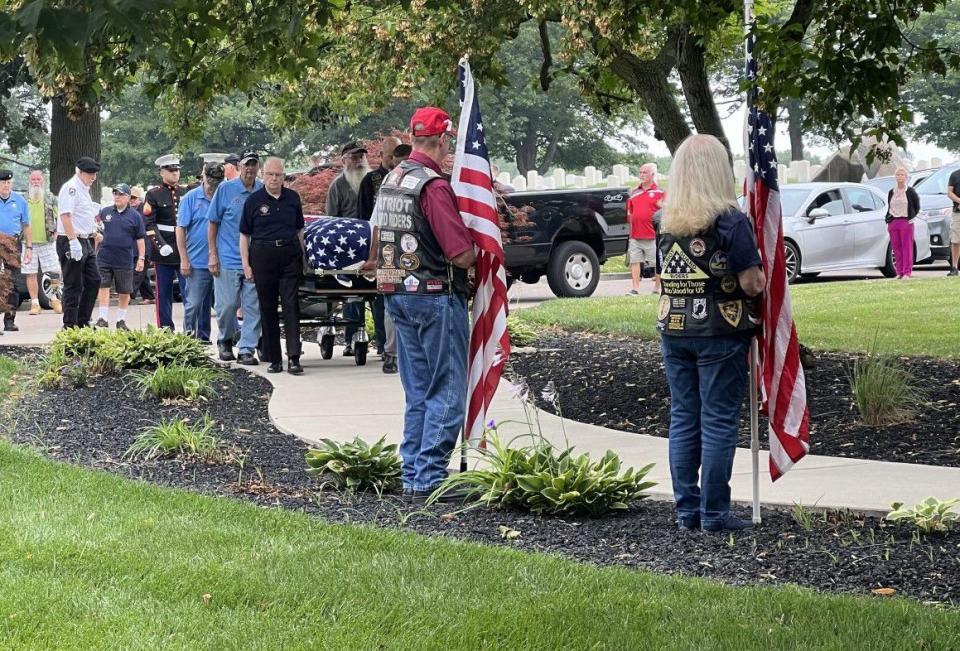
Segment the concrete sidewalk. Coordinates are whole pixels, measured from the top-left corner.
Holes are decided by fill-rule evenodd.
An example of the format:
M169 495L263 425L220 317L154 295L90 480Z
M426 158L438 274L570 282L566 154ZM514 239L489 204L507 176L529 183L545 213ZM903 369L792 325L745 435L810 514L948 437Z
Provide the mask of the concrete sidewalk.
M269 406L271 419L278 429L313 443L323 438L350 439L358 435L370 441L385 435L392 443L401 441L404 399L398 375L383 375L379 359L371 355L367 366L359 367L337 347L332 360L321 360L316 343L306 343L302 362L306 374L297 377L286 374L266 375L266 365L247 368L268 378L275 388ZM761 499L765 504L814 506L886 512L894 500L912 504L932 495L942 499L960 496L960 468L952 468L817 456L808 456L774 485L768 477L766 452L761 452ZM625 464L638 467L655 462L650 478L659 484L650 492L667 497L671 495L666 439L612 430L561 419L541 411L538 418L544 436L557 445L564 445L564 438L578 450L600 456L609 448L620 454ZM33 317L21 311L16 320L22 331L0 336L0 345L40 345L48 343L60 326L60 317L51 313ZM499 422L501 435L509 437L529 432L523 406L502 383L489 416ZM732 486L734 500L749 502L752 498L750 450L737 449ZM154 323L154 306L132 306L127 321L132 329ZM174 314L175 322L182 320L181 306L177 303Z

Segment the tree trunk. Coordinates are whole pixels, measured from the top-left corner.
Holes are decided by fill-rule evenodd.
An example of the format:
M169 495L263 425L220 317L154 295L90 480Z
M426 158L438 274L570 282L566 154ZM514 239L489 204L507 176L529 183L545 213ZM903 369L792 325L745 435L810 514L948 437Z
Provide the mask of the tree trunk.
M559 129L550 135L548 144L545 151L543 159L537 168L539 174L544 175L550 168L556 156L558 146L560 139Z
M63 183L74 175L76 161L84 155L99 161L101 153L101 126L99 109L95 107L82 110L79 114L72 117L60 97L53 97L50 146L50 189L56 195ZM97 200L100 194L99 181L91 189L91 197Z
M803 115L800 101L796 99L789 99L785 103L788 113L788 131L790 139L791 151L791 160L798 161L804 159L803 142L802 121Z
M524 137L519 141L515 141L516 159L518 170L520 175L526 177L528 171L537 169L538 134L532 125L528 125Z
M678 39L678 56L677 67L687 105L694 125L698 133L713 135L721 141L729 153L730 145L725 135L722 123L713 96L708 74L704 48L698 37L689 31L689 27L685 25Z

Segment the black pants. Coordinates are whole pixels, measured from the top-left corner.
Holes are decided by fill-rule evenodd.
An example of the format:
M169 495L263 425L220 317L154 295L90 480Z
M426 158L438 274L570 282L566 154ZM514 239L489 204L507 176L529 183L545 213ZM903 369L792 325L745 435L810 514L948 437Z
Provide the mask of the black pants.
M89 326L92 312L97 300L100 278L93 241L88 238L78 238L82 249L82 256L80 260L75 260L70 257L69 239L65 236L57 236L56 249L62 270L62 287L63 323L64 327Z
M372 301L372 307L375 335L375 341L378 349L382 352L384 351L386 339L384 295L378 293Z
M141 298L152 300L156 297L148 274L149 266L149 262L145 260L144 270L141 272L134 272L133 287L133 291L131 295L131 299L135 298L139 292Z
M250 262L254 275L254 280L260 307L263 351L266 355L266 360L272 363L282 361L280 341L279 314L277 309L278 299L282 308L288 358L298 358L301 354L298 290L302 275L303 255L297 241L278 247L272 244L262 245L252 240L250 247Z

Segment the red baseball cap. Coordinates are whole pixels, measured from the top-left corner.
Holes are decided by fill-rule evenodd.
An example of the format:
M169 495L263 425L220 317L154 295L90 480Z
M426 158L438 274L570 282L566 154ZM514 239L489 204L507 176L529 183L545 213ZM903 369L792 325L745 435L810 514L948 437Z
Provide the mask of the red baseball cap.
M425 137L439 135L445 133L456 136L456 130L452 127L452 122L447 112L437 107L421 107L415 111L410 121L410 128L411 134L415 137Z

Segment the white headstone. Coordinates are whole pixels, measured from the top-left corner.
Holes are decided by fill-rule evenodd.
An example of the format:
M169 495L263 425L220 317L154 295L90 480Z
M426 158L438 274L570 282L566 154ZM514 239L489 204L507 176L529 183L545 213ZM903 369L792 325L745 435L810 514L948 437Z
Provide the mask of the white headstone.
M497 176L496 180L501 183L505 184L512 185L510 174L507 172L502 172Z
M733 169L735 178L740 179L744 178L746 174L746 162L741 159L735 159L733 165Z
M942 167L943 163L942 164L942 159L938 157L933 157L932 159L931 157L930 167L933 168L938 168Z
M620 178L622 184L630 175L629 169L626 165L618 164L613 166L612 170L612 174Z
M553 190L557 188L555 178L551 177L546 177L541 179L541 184L545 190Z
M588 183L592 184L594 179L597 172L596 167L592 166L586 166L584 169L584 175Z
M822 168L822 165L811 164L810 169L810 179L815 178Z
M809 161L805 160L801 160L797 161L792 161L790 167L793 172L793 176L796 182L803 183L809 182L811 178L810 169L811 171L811 165Z
M789 175L789 170L787 166L782 164L778 164L777 168L778 178L780 181L780 183L786 183L790 182Z
M532 189L536 187L539 176L538 172L535 170L529 170L526 175L528 186Z
M527 182L525 177L519 175L514 177L510 183L517 191L525 191L527 188Z
M620 186L620 178L614 175L608 175L606 178L606 186L611 188Z
M574 188L585 188L587 185L585 176L575 175L573 177L573 184L572 184Z
M562 187L564 184L566 176L566 173L564 169L559 167L553 169L551 175L552 178L556 187Z

